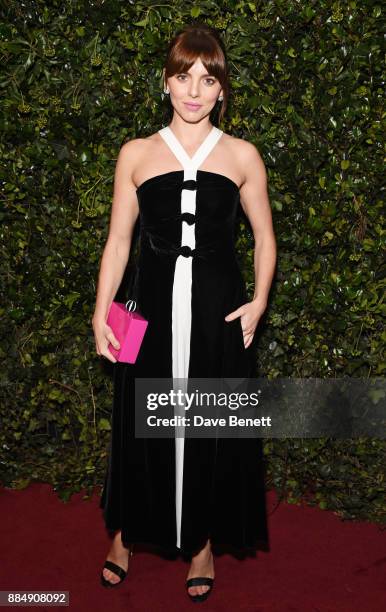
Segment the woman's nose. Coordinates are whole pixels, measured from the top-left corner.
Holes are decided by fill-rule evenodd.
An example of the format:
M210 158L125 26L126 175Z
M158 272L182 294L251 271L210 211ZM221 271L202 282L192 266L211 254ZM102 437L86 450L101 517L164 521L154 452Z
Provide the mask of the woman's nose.
M192 83L190 86L189 91L189 95L192 97L197 97L198 95L198 84Z

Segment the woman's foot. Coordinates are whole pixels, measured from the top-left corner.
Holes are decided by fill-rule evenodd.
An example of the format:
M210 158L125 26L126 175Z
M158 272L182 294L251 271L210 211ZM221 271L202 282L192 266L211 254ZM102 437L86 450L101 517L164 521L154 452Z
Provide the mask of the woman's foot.
M209 538L204 548L200 550L198 554L192 557L191 566L186 579L188 580L194 577L208 577L213 578L215 577L214 570L214 561L211 549L210 541ZM197 586L192 586L188 588L188 593L193 596L196 595L200 595L206 592L211 588L207 585L199 585Z
M113 542L106 559L111 561L115 563L119 566L124 570L127 571L128 567L128 562L130 551L123 544L121 538L121 531L117 531L114 537ZM115 584L121 581L120 577L116 574L108 569L104 568L102 573L105 579L114 584Z

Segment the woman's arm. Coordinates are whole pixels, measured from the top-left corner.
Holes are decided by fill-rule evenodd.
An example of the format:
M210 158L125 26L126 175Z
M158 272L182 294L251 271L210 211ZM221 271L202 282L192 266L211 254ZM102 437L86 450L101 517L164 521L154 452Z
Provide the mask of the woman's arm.
M111 329L106 323L109 308L121 283L130 253L133 231L139 211L135 185L131 179L135 161L138 157L136 139L123 145L119 153L115 170L113 198L108 237L103 252L101 260L97 288L96 303L92 321L96 343L97 354L107 356L112 362L117 361L107 348L110 341L118 349L119 344Z
M241 204L250 222L253 231L255 244L254 255L255 287L253 303L266 307L276 263L276 242L273 228L272 217L267 188L267 174L263 160L254 145L246 142L249 146L244 158L246 179L240 191Z
M228 315L225 320L230 321L240 315L245 348L249 346L252 341L258 322L266 308L268 300L268 296L271 285L276 263L276 242L274 234L271 211L267 188L267 174L264 163L255 146L251 143L243 141L239 147L239 158L245 174L245 180L240 190L240 202L250 222L253 231L255 243L254 256L255 286L253 300L243 305Z

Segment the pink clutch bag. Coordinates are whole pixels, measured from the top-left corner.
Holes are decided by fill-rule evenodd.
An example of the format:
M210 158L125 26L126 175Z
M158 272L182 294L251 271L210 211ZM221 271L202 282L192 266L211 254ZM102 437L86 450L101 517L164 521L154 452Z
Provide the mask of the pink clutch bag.
M131 311L131 305L134 302L134 311L136 304L133 300L130 300L125 304L113 301L110 307L106 323L110 326L115 336L120 344L120 349L115 349L110 342L108 346L110 351L119 362L135 363L137 358L148 323L138 312ZM130 301L130 306L127 310L127 305Z

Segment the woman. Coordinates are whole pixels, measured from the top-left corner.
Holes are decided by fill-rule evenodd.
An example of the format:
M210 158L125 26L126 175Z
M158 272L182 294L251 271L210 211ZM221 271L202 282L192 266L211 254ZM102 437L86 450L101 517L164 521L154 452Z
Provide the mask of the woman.
M114 393L110 457L101 503L107 528L116 532L102 574L102 585L109 586L120 584L126 575L128 564L128 543L148 543L192 556L186 586L191 600L202 601L208 596L214 581L213 550L223 548L246 550L268 540L262 465L261 440L176 438L168 439L143 439L134 437L134 377L178 378L203 377L252 377L255 360L253 339L258 322L266 307L276 259L276 247L268 197L265 165L254 145L224 133L211 123L210 117L224 114L229 94L228 73L223 45L216 31L203 24L187 26L170 42L164 72L164 93L169 96L173 112L170 124L146 138L133 139L122 146L116 165L113 201L109 232L101 262L93 326L98 354L114 362ZM120 285L130 253L134 226L139 216L141 228L137 279L137 309L149 323L135 364L118 363L108 348L110 342L116 349L120 345L106 322L109 307ZM255 238L255 290L253 299L248 302L244 283L235 255L233 234L236 213L239 201L249 219Z

